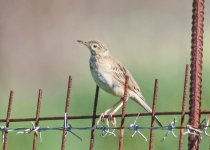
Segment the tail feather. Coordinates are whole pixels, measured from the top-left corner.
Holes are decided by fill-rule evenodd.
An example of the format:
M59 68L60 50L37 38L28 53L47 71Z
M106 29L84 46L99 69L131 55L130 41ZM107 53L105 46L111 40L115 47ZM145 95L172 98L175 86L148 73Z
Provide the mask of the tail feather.
M139 104L148 112L152 113L152 110L146 102L143 96L141 97L140 97L136 100L135 98L135 101ZM161 127L163 127L163 126L159 120L157 116L155 116L155 120L157 124Z

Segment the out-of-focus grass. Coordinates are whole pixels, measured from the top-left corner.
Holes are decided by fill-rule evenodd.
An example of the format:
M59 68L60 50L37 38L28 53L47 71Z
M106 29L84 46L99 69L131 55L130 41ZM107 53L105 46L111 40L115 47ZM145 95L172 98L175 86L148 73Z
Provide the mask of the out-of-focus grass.
M182 69L181 77L169 83L163 79L165 78L160 79L159 88L158 104L157 109L159 111L176 111L181 110L181 104L183 87L184 73L184 65ZM73 85L70 109L70 115L91 115L95 89L95 84L91 80L86 82L86 84ZM62 116L64 113L64 109L67 83L63 83L56 88L49 89L46 93L44 92L42 109L41 112L41 116ZM35 108L38 91L30 97L31 99L33 95L33 103L27 103L27 101L21 105L17 103L18 95L16 96L12 113L12 117L28 117L35 116ZM61 144L61 138L62 132L54 131L42 133L43 141L42 143L38 143L38 148L43 149L59 149ZM70 134L68 134L66 148L77 149L87 149L89 143L90 131L80 131L73 131L84 139L82 142ZM9 133L9 149L13 149L22 145L21 149L30 149L32 145L33 135L15 135L15 133ZM102 138L99 131L96 132L95 148L101 150L108 147L112 150L118 149L119 131L116 132L117 136L115 137L109 136ZM160 142L162 137L165 135L166 131L155 131L155 149L168 149L169 146L172 149L177 149L178 143L178 138L173 138L171 134L164 142ZM125 134L125 149L137 149L140 147L147 150L148 144L138 134L133 138L130 137L133 132L126 129ZM118 98L101 91L99 96L98 113L102 112L113 104ZM142 80L142 87L147 87L142 89L142 90L150 105L152 104L154 80ZM91 120L74 120L68 122L76 127L91 126ZM127 108L128 113L144 111L132 101L128 101ZM180 116L160 116L160 120L166 125L172 121L174 117L178 119L177 126L180 122ZM40 123L40 126L50 126L50 127L63 125L63 121L48 121ZM138 125L143 126L150 126L150 117L141 117L138 121ZM28 122L29 123L11 123L10 127L26 126L30 127L32 123ZM208 140L205 136L201 144L201 149L207 149L208 145ZM128 118L126 121L126 127L133 122L135 118ZM149 139L149 130L143 130L142 133ZM179 135L179 130L175 130L176 135ZM0 110L5 114L6 108ZM185 149L186 147L187 139L185 136ZM203 107L207 102L208 101L203 101ZM204 93L203 97L207 97L208 95ZM28 112L26 113L16 113L17 112ZM186 116L186 124L188 118ZM120 121L118 118L118 126ZM169 78L174 76L169 75ZM204 91L207 89L204 86ZM25 99L29 99L26 96ZM5 102L6 105L7 100Z

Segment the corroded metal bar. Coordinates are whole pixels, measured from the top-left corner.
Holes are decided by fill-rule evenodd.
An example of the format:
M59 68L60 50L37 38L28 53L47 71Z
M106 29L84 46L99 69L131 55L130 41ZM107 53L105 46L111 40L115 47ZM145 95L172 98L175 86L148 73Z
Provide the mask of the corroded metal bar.
M13 98L14 92L12 91L10 91L10 94L8 107L6 121L6 128L8 128L10 123L11 112L12 110ZM7 130L4 134L3 132L4 136L3 150L6 150L7 149L8 137L8 133Z
M123 150L124 136L124 124L125 120L126 108L126 102L128 98L128 86L129 76L126 75L125 78L125 85L124 90L123 103L122 110L121 125L120 133L119 146L119 150Z
M153 103L152 112L151 127L153 127L154 127L155 123L156 108L157 101L158 91L158 79L156 79L155 82L154 90ZM150 130L150 137L149 150L152 150L153 149L154 139L154 133L152 128Z
M42 99L42 91L43 90L39 89L38 102L37 103L36 118L35 127L38 127L39 125L39 120L41 107ZM37 139L38 135L35 131L34 133L33 146L33 150L36 150L37 148Z
M99 89L98 85L97 87L96 85L96 89L94 103L93 112L92 123L92 127L94 127L95 126L96 114L98 101ZM91 130L90 146L90 150L93 150L94 148L94 131L96 130Z
M191 60L191 73L190 80L191 78L190 87L190 103L189 101L190 107L189 106L190 112L189 123L192 127L196 128L199 128L200 122L201 102L201 98L202 78L202 66L203 46L203 38L204 28L203 30L204 24L204 0L193 0L192 21L192 33ZM199 139L196 135L192 134L191 134L188 139L189 140L188 145L188 149L191 150L198 150L199 148Z
M181 125L180 131L179 146L179 150L182 150L183 148L184 134L183 135L184 131L184 121L186 108L186 104L188 92L188 86L189 70L189 66L187 63L185 73L184 89L183 94L182 109L181 119L181 123L180 127Z
M68 120L68 116L68 114L67 116L69 108L70 104L70 99L72 84L72 80L71 76L69 76L68 85L67 94L65 108L65 114ZM62 141L61 150L65 150L66 136L67 132L65 127L63 130ZM66 122L63 123L65 124ZM65 122L66 121L67 121L66 119Z

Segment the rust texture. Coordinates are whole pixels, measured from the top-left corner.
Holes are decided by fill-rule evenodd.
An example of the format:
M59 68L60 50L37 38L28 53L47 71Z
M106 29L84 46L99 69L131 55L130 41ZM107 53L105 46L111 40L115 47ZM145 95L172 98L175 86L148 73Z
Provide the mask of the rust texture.
M183 94L182 109L181 120L180 131L179 146L179 150L183 150L184 133L183 135L184 132L184 121L186 109L186 104L188 93L188 84L189 80L188 82L189 74L189 66L187 63L185 73L184 89Z
M153 101L152 112L151 127L153 127L154 127L155 123L156 108L157 101L158 91L158 79L156 79L155 82L154 90ZM152 128L150 130L150 137L149 150L152 150L153 149L154 139L154 133Z
M68 113L69 108L70 104L70 99L72 84L72 79L70 75L69 78L68 83L67 94L65 108L65 113L67 116L67 118L68 120L68 115L67 115ZM63 130L62 140L61 149L61 150L65 150L66 136L67 132L65 127ZM65 122L64 123L65 125Z
M95 125L96 115L97 110L98 98L99 92L99 88L100 87L96 86L96 89L94 103L93 112L92 123L92 127L96 126ZM94 148L94 131L96 130L91 130L90 145L90 150L93 150Z
M9 126L11 114L12 107L13 101L13 95L14 95L13 91L10 91L10 94L8 107L6 121L6 128L10 127ZM7 149L8 137L8 132L6 131L4 135L4 137L3 150L6 150Z
M124 124L125 120L126 108L126 102L128 98L128 86L129 76L126 75L125 78L125 85L124 90L123 103L122 110L121 125L120 133L119 142L119 150L123 150L124 138Z
M189 106L190 111L189 124L193 127L195 128L199 128L200 122L201 95L202 81L202 59L203 53L202 55L203 49L203 36L204 28L203 30L204 22L204 0L193 0L192 21L192 33L191 60L191 73L190 80L191 78L190 87L190 103L189 101L190 107ZM199 138L195 135L191 134L188 139L188 149L191 150L198 150L199 148Z
M42 91L43 90L39 89L38 100L37 105L36 116L35 127L38 127L39 125L39 120L41 107L42 99ZM37 148L37 141L38 135L35 131L34 133L33 146L33 150L36 150Z

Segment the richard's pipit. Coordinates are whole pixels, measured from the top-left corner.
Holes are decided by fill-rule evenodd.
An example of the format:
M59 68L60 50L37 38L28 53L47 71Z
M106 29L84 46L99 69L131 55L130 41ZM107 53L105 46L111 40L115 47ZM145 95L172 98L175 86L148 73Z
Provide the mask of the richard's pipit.
M93 41L95 40L85 42L80 40L78 40L78 42L86 46L87 46L90 51L91 55L89 60L90 68L92 76L96 83L100 88L113 95L118 96L122 98L124 95L125 75L129 75L128 88L128 98L130 98L139 104L148 112L152 112L152 110L147 104L144 98L138 85L129 71L116 59L111 55L109 50L103 45L97 41ZM110 108L105 111L101 116L98 122L99 124L99 122L103 116L109 114L112 119L112 115L116 113L122 106L122 100L120 99L119 101ZM156 122L161 126L162 126L160 122L156 116Z

